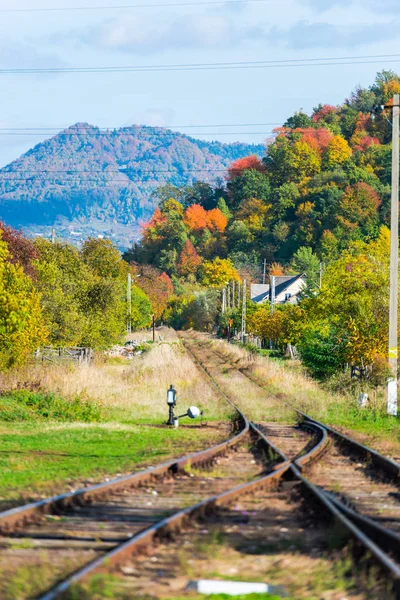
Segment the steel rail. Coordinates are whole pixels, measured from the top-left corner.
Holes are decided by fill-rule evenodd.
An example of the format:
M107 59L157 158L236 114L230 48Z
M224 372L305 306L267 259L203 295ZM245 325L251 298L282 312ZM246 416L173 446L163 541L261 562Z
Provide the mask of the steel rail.
M190 507L184 509L162 520L134 536L129 540L91 563L68 578L40 597L39 600L53 600L75 585L84 583L87 579L97 574L108 572L116 567L135 553L141 551L154 542L156 538L161 538L169 534L178 532L184 524L191 519L200 517L212 511L215 507L228 505L236 499L253 491L267 488L277 484L290 467L290 463L284 462L279 470L273 471L267 475L236 487L217 495L204 500Z
M201 451L187 455L179 459L168 461L142 471L78 490L58 495L4 511L0 513L0 534L4 534L19 525L45 515L54 513L58 514L71 505L89 503L95 498L103 497L109 492L113 492L137 486L154 479L169 475L172 475L184 470L188 465L200 465L212 460L238 444L250 432L250 426L246 417L237 409L239 418L242 422L242 429L233 437L221 443Z
M323 454L329 442L327 431L337 436L353 446L360 452L373 454L374 458L382 465L388 465L390 472L398 474L396 467L400 468L400 465L369 448L313 419L287 402L271 394L276 399L283 402L289 407L304 418L304 426L313 427L319 432L320 438L317 444L304 456L290 461L280 449L272 444L254 423L250 422L251 429L264 437L278 454L284 463L290 462L289 470L292 474L294 479L302 483L303 488L320 506L325 508L334 520L342 525L351 537L373 556L378 564L389 574L393 583L393 589L396 598L400 599L400 567L379 545L383 545L388 553L400 548L400 537L393 532L379 525L371 519L349 508L330 496L326 491L310 482L301 472L309 465ZM197 363L201 365L214 385L225 398L226 395L200 360L191 352ZM262 389L266 388L246 374L242 373ZM391 544L394 539L395 543Z
M260 383L256 378L251 376L239 367L235 367L246 377L259 387L264 390L273 398L281 402L296 413L303 418L303 424L311 423L327 431L333 437L360 455L366 456L371 459L372 463L381 468L393 478L400 478L400 464L367 446L340 432L310 416L306 413L297 408L292 404L269 391L265 385ZM214 352L218 355L218 352Z
M83 583L89 578L97 574L105 572L116 567L135 552L139 552L154 542L155 538L163 536L170 532L178 531L186 521L211 511L216 507L226 505L242 495L246 495L256 490L268 488L277 483L291 467L290 461L286 458L271 468L271 472L250 482L242 484L213 497L204 500L192 506L179 511L145 529L102 556L85 566L41 596L38 600L53 600L75 585ZM273 455L281 457L280 451L268 440L266 436L253 425L236 405L216 384L193 354L194 361L206 372L207 376L217 388L219 392L238 414L245 424L244 428L234 440L251 431L260 438L266 447L272 450ZM194 464L190 456L176 462Z

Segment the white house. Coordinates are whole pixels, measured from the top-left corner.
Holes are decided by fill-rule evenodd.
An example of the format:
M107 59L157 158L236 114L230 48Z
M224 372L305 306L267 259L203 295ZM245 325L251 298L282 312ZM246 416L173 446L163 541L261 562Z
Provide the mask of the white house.
M305 274L298 274L300 275L286 276L270 276L271 284L251 284L251 300L259 304L269 301L275 304L297 303L302 288L305 287Z

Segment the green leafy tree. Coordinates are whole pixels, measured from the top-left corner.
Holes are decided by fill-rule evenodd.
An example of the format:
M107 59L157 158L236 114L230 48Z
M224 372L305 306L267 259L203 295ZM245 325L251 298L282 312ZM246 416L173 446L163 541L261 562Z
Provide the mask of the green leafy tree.
M12 264L9 260L10 255L7 244L0 239L0 370L19 364L23 364L32 352L46 343L48 332L40 304L40 295L34 288L31 280L24 272L22 266L18 264Z

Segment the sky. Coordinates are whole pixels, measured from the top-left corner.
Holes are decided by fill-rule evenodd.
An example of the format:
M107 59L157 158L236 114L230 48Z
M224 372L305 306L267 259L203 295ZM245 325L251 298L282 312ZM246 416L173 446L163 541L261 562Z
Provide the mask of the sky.
M309 112L319 103L340 104L357 85L368 86L373 82L376 72L384 68L400 71L400 0L262 0L208 4L193 0L163 0L16 0L0 1L0 128L64 128L79 121L110 128L136 124L172 127L206 140L263 142L275 126L299 109ZM372 59L366 64L303 66L286 67L276 62L271 68L212 69L175 71L86 73L9 73L1 70L14 69L192 64L262 61L296 61L304 59L385 55L398 53L399 57ZM0 167L5 165L44 139L43 135L3 135L0 130ZM63 11L25 11L21 9L67 8L82 9ZM137 4L130 8L115 8L122 5ZM82 7L98 7L91 10Z

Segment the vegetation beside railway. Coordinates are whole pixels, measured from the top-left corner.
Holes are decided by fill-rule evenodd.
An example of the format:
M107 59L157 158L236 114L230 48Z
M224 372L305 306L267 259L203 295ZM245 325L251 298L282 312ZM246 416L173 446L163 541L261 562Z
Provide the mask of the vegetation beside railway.
M202 448L225 438L230 432L225 426L216 427L221 420L231 417L230 413L215 391L204 383L202 375L187 356L172 331L160 330L166 340L152 346L150 351L132 361L99 360L88 366L35 365L10 371L4 375L1 385L5 391L0 397L0 468L2 475L0 482L0 504L3 508L64 489L76 489L82 485L151 465L169 458ZM183 422L179 431L159 427L167 420L166 389L172 381L179 389L178 404L183 410L195 401L205 413L204 417L209 427L192 426Z

